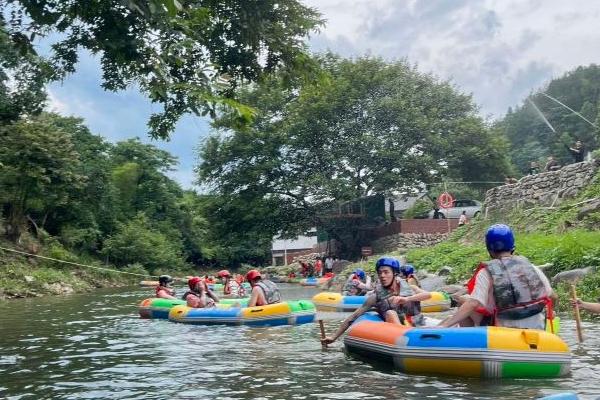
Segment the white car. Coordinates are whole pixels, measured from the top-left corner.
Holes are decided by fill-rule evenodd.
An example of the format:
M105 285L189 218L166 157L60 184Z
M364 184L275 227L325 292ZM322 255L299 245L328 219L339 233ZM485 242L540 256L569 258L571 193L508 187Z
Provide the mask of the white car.
M454 200L453 207L447 209L439 208L440 218L459 218L463 211L466 211L466 215L469 219L477 216L481 211L482 206L481 202L474 200L461 199L459 200ZM429 212L429 218L433 218L434 211L433 210Z

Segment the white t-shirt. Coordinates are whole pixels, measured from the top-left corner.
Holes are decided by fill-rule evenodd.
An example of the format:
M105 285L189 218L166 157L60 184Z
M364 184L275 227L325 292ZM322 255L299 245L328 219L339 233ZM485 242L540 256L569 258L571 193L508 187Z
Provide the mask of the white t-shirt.
M496 306L493 294L493 288L491 275L487 270L483 269L477 275L473 292L467 297L477 300L488 312L493 312ZM539 329L543 330L545 327L545 317L544 313L540 313L520 320L509 320L498 317L496 322L498 326L517 328L534 329ZM539 268L533 266L543 284L546 291L546 297L552 293L552 289L547 278Z

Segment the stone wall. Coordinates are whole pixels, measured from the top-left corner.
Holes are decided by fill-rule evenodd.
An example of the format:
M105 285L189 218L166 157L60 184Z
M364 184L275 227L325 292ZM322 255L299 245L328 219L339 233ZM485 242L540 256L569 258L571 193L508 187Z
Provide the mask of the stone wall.
M484 205L486 215L501 212L506 212L517 208L530 208L536 206L557 206L562 200L574 197L593 180L600 167L600 160L594 160L589 162L585 162L568 165L557 171L540 173L523 177L515 184L501 186L490 189L486 194Z
M424 233L398 233L382 237L372 241L371 246L375 254L379 254L394 251L405 251L406 249L420 247L425 247L434 245L446 239L448 233L436 233L432 234Z

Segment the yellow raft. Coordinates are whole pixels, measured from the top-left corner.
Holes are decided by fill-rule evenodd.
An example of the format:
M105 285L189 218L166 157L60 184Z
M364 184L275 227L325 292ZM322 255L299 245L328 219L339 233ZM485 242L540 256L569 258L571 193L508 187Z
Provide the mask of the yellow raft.
M366 299L366 296L345 296L339 293L329 292L323 292L314 296L312 300L318 310L325 311L351 312L361 307L364 303ZM421 312L440 312L449 310L451 302L448 294L441 292L431 292L431 298L425 301L421 302Z

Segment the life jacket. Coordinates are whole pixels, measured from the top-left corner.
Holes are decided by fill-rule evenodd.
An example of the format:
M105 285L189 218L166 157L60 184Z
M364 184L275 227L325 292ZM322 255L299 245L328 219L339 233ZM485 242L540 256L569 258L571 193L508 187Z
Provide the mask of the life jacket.
M224 295L232 295L240 297L243 297L245 294L245 290L243 287L243 285L231 280L226 281L228 282L224 285ZM234 282L237 286L237 289L235 290L232 289L232 285Z
M486 265L485 263L480 263L475 271L473 275L469 280L466 285L467 289L467 294L472 294L473 290L474 291L476 279L479 273L482 269L485 269ZM495 313L489 311L484 307L477 307L475 311L485 316L493 316L494 314Z
M399 284L400 288L399 292L397 293L384 287L379 283L375 286L376 304L375 306L381 318L385 319L385 313L389 310L393 310L397 312L401 322L407 321L411 325L415 326L423 324L423 317L421 313L421 309L420 302L416 301L412 301L401 305L392 305L388 300L389 297L396 296L408 297L413 295L414 291L408 282L400 277L396 277L395 280Z
M164 290L165 291L170 295L173 296L175 295L175 291L171 288L165 287L166 286L157 285L155 288L155 293L157 297L159 296L159 292Z
M206 300L205 301L205 308L213 307L215 304L214 300L206 295L206 293L202 294L194 291L186 291L182 297L182 301L183 300L187 301L187 298L190 294L200 300ZM204 299L203 298L204 295Z
M504 259L495 259L486 263L485 267L492 277L493 294L496 305L495 315L499 317L512 320L520 320L541 313L551 302L543 282L536 271L533 266L526 258L518 256L514 256Z
M343 289L342 293L345 295L364 296L369 291L365 289L358 287L358 282L367 283L359 279L354 273L346 282Z
M272 304L281 302L281 296L280 292L278 288L274 283L269 280L263 280L261 279L255 284L262 289L266 300L267 304Z

